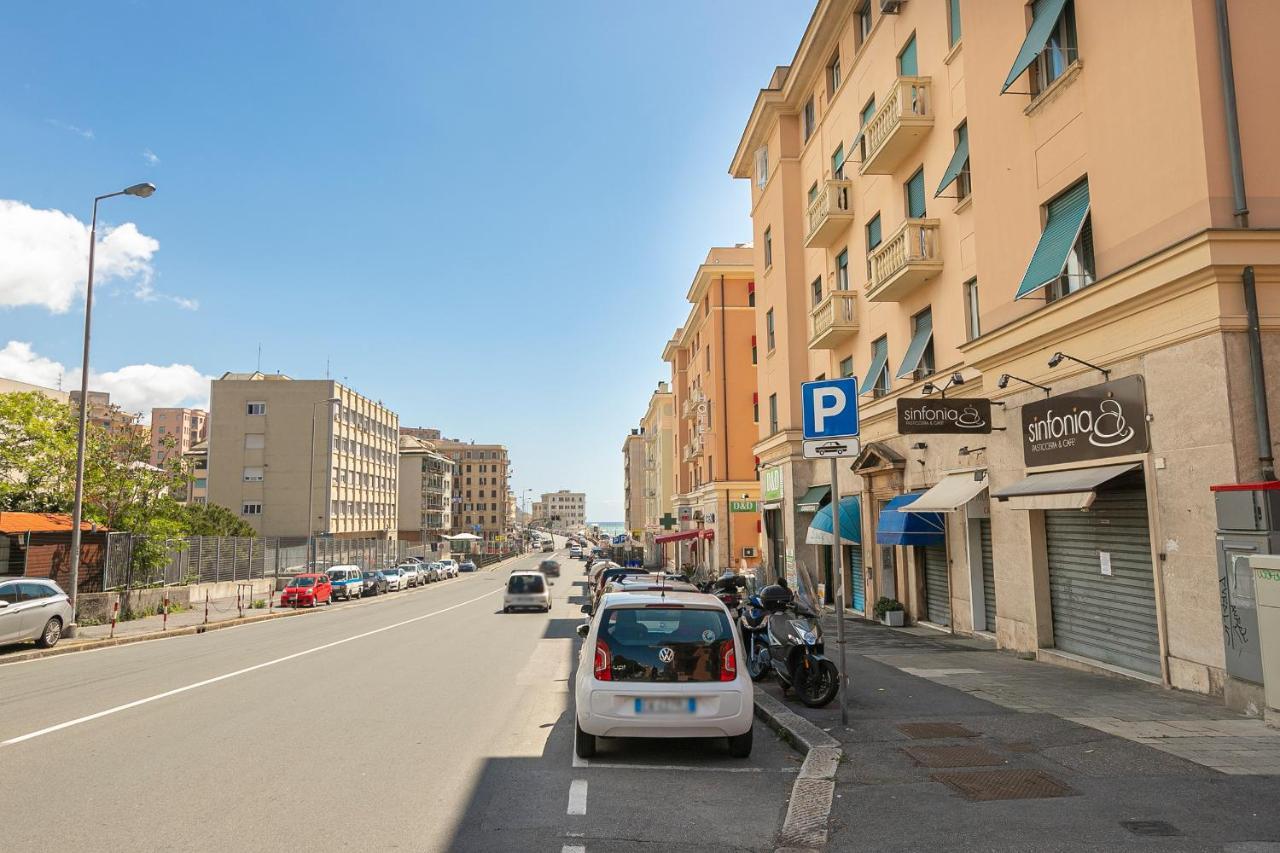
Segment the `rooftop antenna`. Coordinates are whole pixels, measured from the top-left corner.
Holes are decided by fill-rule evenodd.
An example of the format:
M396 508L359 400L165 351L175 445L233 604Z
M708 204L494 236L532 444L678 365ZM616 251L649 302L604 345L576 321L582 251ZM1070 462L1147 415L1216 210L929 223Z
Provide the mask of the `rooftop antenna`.
M261 361L262 345L259 341L257 351L257 361L256 372L261 372Z
M325 376L326 380L330 379L330 360L327 356L326 361L326 369Z

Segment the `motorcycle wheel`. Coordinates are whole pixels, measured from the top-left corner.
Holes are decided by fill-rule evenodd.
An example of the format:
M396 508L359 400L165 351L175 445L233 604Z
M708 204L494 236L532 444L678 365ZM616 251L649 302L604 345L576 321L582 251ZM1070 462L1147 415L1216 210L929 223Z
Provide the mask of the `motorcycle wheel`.
M754 654L748 656L747 667L748 674L754 683L763 680L768 674L771 668L767 649L761 649Z
M824 659L815 666L800 670L795 687L796 695L805 706L814 708L826 706L836 697L839 689L839 675L833 663Z

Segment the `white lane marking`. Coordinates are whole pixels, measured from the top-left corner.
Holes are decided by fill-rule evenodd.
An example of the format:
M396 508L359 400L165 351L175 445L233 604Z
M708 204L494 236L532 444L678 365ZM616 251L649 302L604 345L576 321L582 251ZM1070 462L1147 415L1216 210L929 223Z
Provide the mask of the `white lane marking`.
M569 794L567 813L569 815L586 815L588 784L586 779L575 779L571 783Z
M404 620L257 664L231 672L130 702L9 739L0 742L0 748L13 745L169 697L183 693L331 648L433 617L473 603L501 591L502 587L452 606Z
M582 845L563 845L561 853L586 853L586 847Z

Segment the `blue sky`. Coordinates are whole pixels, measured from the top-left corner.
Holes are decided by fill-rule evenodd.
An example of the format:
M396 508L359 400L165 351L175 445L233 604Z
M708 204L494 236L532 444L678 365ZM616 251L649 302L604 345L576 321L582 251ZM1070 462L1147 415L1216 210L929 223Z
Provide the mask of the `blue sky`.
M789 61L813 6L748 0L629 3L582 2L433 4L398 2L173 4L161 2L21 4L7 10L0 123L0 194L11 237L0 263L0 368L44 378L79 361L82 303L30 295L76 286L68 271L80 262L42 210L58 210L87 223L92 196L148 179L160 187L153 198L105 201L100 218L109 226L136 224L116 234L96 308L92 368L117 396L146 384L146 400L191 394L192 377L254 368L261 343L263 370L310 378L331 374L398 411L405 425L436 425L451 435L510 446L516 490L585 489L591 519L621 519L621 444L665 370L660 348L685 314L684 292L707 247L749 240L748 187L725 172L757 91L777 64ZM48 264L16 263L36 240Z

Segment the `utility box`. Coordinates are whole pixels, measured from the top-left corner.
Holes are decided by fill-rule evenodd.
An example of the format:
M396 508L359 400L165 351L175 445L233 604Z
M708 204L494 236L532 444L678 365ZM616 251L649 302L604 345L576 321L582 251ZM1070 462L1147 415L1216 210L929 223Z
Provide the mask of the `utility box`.
M1251 559L1260 555L1280 554L1280 480L1258 483L1217 485L1210 488L1214 494L1217 519L1218 575L1226 667L1229 678L1226 704L1238 710L1250 711L1259 697L1259 689L1264 683L1264 671L1259 640L1258 606L1254 571L1250 564ZM1280 633L1273 638L1280 643Z
M1280 623L1280 555L1259 555L1248 559L1254 576L1259 630L1257 646L1260 652L1261 669L1263 674L1267 723L1280 726Z

